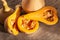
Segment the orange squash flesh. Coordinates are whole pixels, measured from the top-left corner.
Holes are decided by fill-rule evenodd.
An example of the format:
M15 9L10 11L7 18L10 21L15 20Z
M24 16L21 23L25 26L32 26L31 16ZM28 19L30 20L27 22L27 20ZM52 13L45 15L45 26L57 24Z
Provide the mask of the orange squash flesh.
M20 13L20 7L21 6L17 5L14 13L9 16L6 20L4 24L5 28L7 28L7 29L10 34L17 35L19 34L19 31L18 31L16 22L18 17L19 17Z
M25 18L33 20L36 20L44 23L48 25L53 25L57 23L58 21L57 11L54 7L50 6L47 6L35 12L32 12L22 16L24 16L24 18Z
M20 16L17 21L18 28L22 32L26 33L26 34L31 34L34 33L35 31L37 31L38 28L39 28L39 24L38 21L34 21L34 20L33 21L25 19L24 17ZM23 22L23 21L25 21ZM24 22L26 22L24 23ZM31 28L29 29L29 28Z

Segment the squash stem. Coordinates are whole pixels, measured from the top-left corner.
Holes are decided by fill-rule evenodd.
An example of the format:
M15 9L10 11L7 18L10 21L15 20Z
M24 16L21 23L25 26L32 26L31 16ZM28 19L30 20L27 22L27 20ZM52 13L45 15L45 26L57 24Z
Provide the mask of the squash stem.
M8 12L12 9L8 6L8 5L6 0L2 0L3 4L5 10L3 11Z

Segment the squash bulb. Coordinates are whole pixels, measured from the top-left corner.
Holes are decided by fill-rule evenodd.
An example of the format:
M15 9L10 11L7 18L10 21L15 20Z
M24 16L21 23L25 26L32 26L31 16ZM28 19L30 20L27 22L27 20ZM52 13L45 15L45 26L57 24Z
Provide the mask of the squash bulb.
M25 18L35 20L42 22L48 25L53 25L57 23L58 21L57 11L54 7L50 6L47 6L35 12L32 12L28 14L24 15Z
M4 23L5 28L9 33L14 35L18 35L19 33L16 22L18 17L20 16L20 7L21 6L17 5L15 10L14 13L13 13L8 17L7 18Z
M45 6L45 0L22 0L22 7L25 12L29 12L38 10Z
M18 27L18 29L22 32L26 33L27 34L31 34L35 32L35 30L36 32L39 27L39 25L38 21L37 21L26 19L22 16L21 15L18 19L17 23Z

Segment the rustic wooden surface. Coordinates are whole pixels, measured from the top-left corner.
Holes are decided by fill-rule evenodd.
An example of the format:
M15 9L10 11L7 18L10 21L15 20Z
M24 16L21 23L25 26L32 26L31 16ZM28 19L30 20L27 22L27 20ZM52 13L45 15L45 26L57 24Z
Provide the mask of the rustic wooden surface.
M27 35L23 33L21 33L17 36L14 36L5 32L4 33L3 25L0 25L0 40L60 40L60 15L59 17L60 13L60 0L46 0L46 6L51 5L49 6L53 6L57 9L58 13L59 21L56 25L50 26L46 25L42 23L40 23L40 27L37 32L34 33L30 35ZM19 4L21 0L7 0L8 3L10 7L14 8L16 4ZM2 6L2 2L0 0L0 9Z

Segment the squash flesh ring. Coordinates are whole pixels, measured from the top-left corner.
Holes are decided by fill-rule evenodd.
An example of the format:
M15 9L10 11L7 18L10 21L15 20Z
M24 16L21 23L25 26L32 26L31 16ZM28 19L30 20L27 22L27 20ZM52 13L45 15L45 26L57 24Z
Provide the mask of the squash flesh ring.
M35 32L35 30L36 32L39 27L39 25L38 21L35 21L35 25L36 24L33 28L34 29L28 29L24 27L26 26L23 26L22 21L24 18L20 16L18 19L17 23L19 30L27 34L30 34Z
M17 28L17 23L16 25L17 20L20 15L20 6L17 5L17 6L14 13L13 13L6 19L5 24L4 24L6 28L7 28L9 33L14 35L18 35L19 33L18 29Z
M44 23L48 25L53 25L57 23L58 21L57 11L54 7L48 6L46 7L45 7L35 12L32 12L22 16L24 16L24 18L25 18L33 20L36 20ZM43 16L45 12L49 11L49 10L53 12L52 15L53 13L53 21L50 21L46 20L44 16Z

